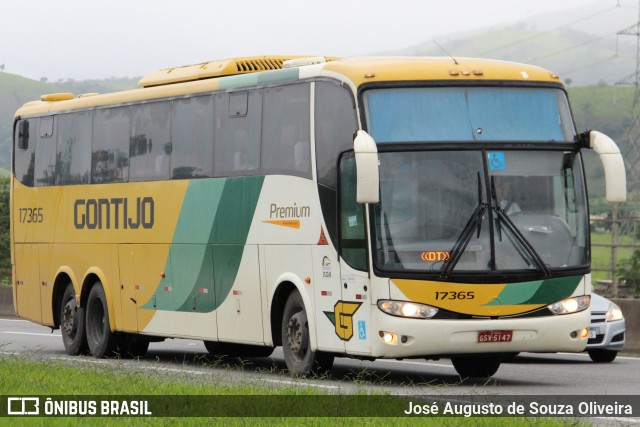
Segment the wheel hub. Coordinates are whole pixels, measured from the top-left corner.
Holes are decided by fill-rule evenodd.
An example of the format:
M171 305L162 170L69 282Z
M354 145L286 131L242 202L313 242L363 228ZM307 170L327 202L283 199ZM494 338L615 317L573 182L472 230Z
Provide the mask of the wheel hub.
M61 322L61 327L66 336L72 336L75 334L76 326L75 318L76 316L76 304L71 300L66 303L63 309L62 317Z
M306 326L306 316L300 312L293 315L289 320L287 327L287 336L288 346L292 353L298 360L302 360L306 354L308 346L308 332Z

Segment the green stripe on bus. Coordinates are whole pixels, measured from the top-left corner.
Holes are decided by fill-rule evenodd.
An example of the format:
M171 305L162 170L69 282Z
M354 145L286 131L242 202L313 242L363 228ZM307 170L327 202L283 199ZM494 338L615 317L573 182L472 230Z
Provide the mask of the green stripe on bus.
M251 225L263 183L264 177L249 177L191 180L185 197L167 262L171 264L167 271L171 271L173 288L171 299L152 299L141 308L164 310L198 312L211 312L221 305L229 293L237 275L246 241ZM156 294L163 290L157 289Z
M537 281L514 283L506 284L504 288L496 298L484 306L516 305L529 304L549 304L566 298L572 295L582 278L580 277L564 277Z

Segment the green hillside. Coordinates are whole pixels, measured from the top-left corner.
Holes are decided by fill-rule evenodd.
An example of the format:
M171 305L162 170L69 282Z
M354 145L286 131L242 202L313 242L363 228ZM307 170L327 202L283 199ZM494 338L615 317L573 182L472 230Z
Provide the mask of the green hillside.
M570 29L566 29L547 32L538 32L524 23L501 28L494 28L485 31L459 35L451 35L438 40L439 48L432 40L393 53L397 54L423 56L441 56L449 54L455 57L481 57L519 62L541 66L558 74L570 86L596 85L600 82L614 84L635 71L635 47L622 38L618 43L613 37L601 37Z
M27 102L40 99L41 95L49 93L66 92L71 92L75 94L94 92L104 93L135 88L138 78L111 78L103 80L87 80L81 81L69 80L50 83L28 79L18 75L4 72L0 72L0 176L4 176L2 169L9 170L10 166L11 135L14 115L18 108Z

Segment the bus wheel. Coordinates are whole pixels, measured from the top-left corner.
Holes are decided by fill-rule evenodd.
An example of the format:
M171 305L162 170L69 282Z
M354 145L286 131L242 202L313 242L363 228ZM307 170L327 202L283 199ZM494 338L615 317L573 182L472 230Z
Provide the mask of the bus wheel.
M502 359L501 354L490 354L492 355L487 355L452 357L451 360L454 367L458 373L462 378L488 378L495 374L500 366Z
M86 351L87 347L87 343L85 333L85 321L82 309L78 309L73 285L70 282L66 287L61 301L60 310L60 328L64 346L68 355L77 355Z
M309 327L306 313L302 298L298 292L294 291L289 297L285 305L282 324L282 339L284 356L287 367L292 375L297 376L307 376L310 374L321 374L330 371L334 359L333 355L326 354L318 351L312 351L310 347L310 342Z
M210 354L218 356L243 357L268 357L273 353L274 349L273 347L228 343L224 343L212 341L204 341L205 347Z
M618 351L602 349L593 349L588 351L589 356L593 362L600 363L609 363L614 361L617 356Z
M91 289L87 300L86 311L86 330L87 342L90 352L93 356L98 358L112 355L113 350L117 343L117 336L111 331L110 327L106 297L102 284L98 281Z

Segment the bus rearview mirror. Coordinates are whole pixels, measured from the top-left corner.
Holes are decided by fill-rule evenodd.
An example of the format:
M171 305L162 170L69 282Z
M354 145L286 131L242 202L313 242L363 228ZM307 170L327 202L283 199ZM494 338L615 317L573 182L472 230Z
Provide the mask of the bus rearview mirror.
M626 175L623 158L617 145L610 137L600 132L592 130L588 132L588 144L598 155L602 163L605 177L605 197L608 202L617 203L626 201L627 196Z
M357 185L356 194L356 199L358 203L379 203L379 161L378 157L377 146L373 138L363 130L358 130L354 139L354 147L356 166Z

